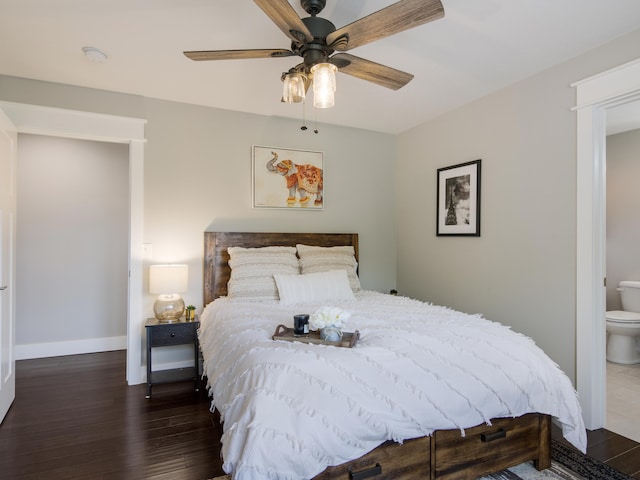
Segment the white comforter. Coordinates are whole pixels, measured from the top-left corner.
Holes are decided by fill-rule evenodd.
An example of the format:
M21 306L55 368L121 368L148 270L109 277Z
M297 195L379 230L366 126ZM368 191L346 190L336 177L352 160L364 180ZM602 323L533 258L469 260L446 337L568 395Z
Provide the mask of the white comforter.
M361 456L388 440L398 441L428 435L438 429L463 429L489 422L492 417L515 417L530 412L551 414L562 427L564 436L584 453L586 446L586 434L576 393L568 377L530 339L496 323L474 316L408 299L371 292L359 292L355 301L343 302L338 306L352 313L345 331L360 330L360 340L353 349L271 340L277 324L292 326L292 315L300 313L313 313L321 304L281 305L277 303L238 303L221 298L208 305L201 316L200 339L213 407L218 409L224 424L222 443L223 468L235 480L276 479L309 479L331 465L337 465Z

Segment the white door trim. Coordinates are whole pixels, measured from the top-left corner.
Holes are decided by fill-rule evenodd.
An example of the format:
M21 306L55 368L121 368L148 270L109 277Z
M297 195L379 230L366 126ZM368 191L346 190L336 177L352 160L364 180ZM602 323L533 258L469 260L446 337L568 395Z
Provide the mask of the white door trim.
M146 373L143 351L143 336L144 324L142 299L143 295L142 265L143 229L144 131L146 120L109 115L0 101L0 107L11 120L19 133L28 133L71 138L129 144L129 272L127 326L127 368L126 377L129 385L144 383Z
M572 84L576 91L577 129L577 225L576 256L576 381L586 426L589 430L605 427L606 399L606 330L605 326L606 294L604 280L606 273L606 217L606 189L605 178L606 156L606 109L636 100L640 97L640 59L638 59Z

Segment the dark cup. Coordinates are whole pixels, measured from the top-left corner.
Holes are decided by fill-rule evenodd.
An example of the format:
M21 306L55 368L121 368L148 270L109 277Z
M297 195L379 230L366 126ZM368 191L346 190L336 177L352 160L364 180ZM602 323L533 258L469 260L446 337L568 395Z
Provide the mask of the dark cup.
M309 314L299 314L294 316L294 335L304 335L309 333Z

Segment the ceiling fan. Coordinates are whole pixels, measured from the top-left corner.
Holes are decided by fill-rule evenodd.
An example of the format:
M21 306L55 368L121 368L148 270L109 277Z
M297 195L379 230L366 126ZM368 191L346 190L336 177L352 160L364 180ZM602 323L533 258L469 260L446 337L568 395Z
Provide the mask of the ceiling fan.
M411 74L358 57L344 52L380 39L444 17L444 9L440 0L401 0L343 27L338 29L328 20L317 16L326 5L326 0L300 0L301 6L311 16L301 19L287 0L253 0L291 41L291 49L264 49L185 51L187 57L196 61L237 59L272 58L300 56L304 61L283 73L282 79L285 84L282 101L299 102L303 100L306 91L313 80L315 93L316 83L320 87L325 73L318 70L325 67L333 71L338 70L343 73L395 90L404 86L413 78ZM333 92L330 105L317 105L314 98L314 106L333 106ZM333 77L333 90L335 90L335 77Z

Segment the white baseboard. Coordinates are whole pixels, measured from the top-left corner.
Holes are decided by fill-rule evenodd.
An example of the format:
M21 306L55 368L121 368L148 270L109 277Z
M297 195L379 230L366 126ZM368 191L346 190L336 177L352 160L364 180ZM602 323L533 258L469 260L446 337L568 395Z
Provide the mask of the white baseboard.
M120 337L109 337L70 341L15 345L15 360L22 360L92 353L127 349L127 336ZM176 368L184 368L193 366L193 360L175 360L175 353L166 352L170 354L165 358L154 359L153 370L162 370ZM142 383L146 383L146 365L140 365L138 377L128 379L128 384L133 385Z
M15 345L15 360L20 360L80 354L127 349L127 336L113 337L87 339L59 342L41 343L33 344Z

